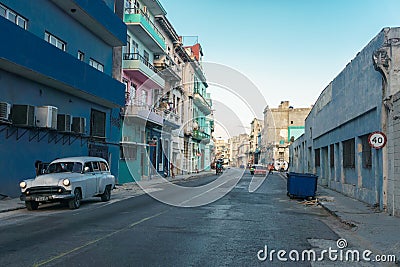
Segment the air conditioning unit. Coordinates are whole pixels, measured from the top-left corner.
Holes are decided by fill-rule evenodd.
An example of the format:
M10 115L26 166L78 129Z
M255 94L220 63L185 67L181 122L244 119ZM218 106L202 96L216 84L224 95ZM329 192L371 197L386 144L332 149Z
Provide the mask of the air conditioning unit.
M5 121L9 121L10 119L11 104L4 102L0 102L0 120Z
M57 117L57 130L61 132L71 132L71 115L67 114L58 114Z
M11 111L11 116L12 122L15 126L26 127L34 127L35 123L35 107L30 105L13 104Z
M36 126L42 128L57 129L57 118L58 108L53 106L40 106L36 107Z
M86 118L80 117L73 117L72 122L72 132L79 134L84 134L86 131Z

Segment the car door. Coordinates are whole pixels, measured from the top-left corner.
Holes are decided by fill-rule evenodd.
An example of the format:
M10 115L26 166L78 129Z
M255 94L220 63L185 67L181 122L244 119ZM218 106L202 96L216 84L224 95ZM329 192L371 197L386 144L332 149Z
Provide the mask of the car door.
M100 180L102 177L102 175L100 167L100 163L97 161L93 161L95 162L92 162L93 167L93 171L94 171L96 177L95 182L95 192L94 194L102 193L101 187L100 184Z
M85 195L86 197L90 197L96 194L96 190L97 178L96 172L94 172L94 170L92 162L86 162L84 166L85 170L85 176L84 181L83 181L85 185L85 189L82 189L85 191Z

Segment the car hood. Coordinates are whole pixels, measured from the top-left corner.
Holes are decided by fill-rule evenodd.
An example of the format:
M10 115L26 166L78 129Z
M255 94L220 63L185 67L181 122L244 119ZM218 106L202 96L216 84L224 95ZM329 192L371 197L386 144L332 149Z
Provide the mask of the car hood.
M69 179L76 178L74 177L79 177L83 174L77 173L66 172L64 173L57 173L41 175L32 180L32 186L49 185L57 185L60 180L68 178Z

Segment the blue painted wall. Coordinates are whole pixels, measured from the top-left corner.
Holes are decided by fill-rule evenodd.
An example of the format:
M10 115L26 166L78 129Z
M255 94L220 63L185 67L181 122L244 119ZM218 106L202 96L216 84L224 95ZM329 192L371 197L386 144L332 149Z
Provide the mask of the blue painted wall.
M35 176L34 161L39 160L47 162L59 157L87 155L91 144L107 146L111 172L118 178L119 143L120 139L120 106L124 105L124 85L112 78L112 47L64 12L50 1L41 0L33 1L16 1L0 0L7 6L28 19L28 28L25 30L0 16L0 31L6 38L0 42L0 101L12 104L29 104L35 106L47 105L56 106L59 114L70 114L74 117L86 117L86 137L82 138L71 135L64 135L54 131L9 127L5 124L0 124L0 167L3 171L0 175L0 193L14 197L19 195L18 181ZM126 40L126 27L103 1L73 0L79 5L113 33L117 35L123 31L121 39ZM89 141L87 137L90 132L90 118L92 108L106 113L106 142ZM64 52L44 41L44 34L46 30L67 42L67 51ZM104 72L100 72L87 64L91 57L105 64ZM78 49L85 53L85 63L77 59Z
M373 65L372 54L382 46L384 41L384 33L381 32L367 45L322 92L306 120L305 125L305 133L290 146L291 170L306 172L310 171L307 165L311 165L311 171L320 176L320 182L324 183L337 190L371 204L381 202L375 196L381 194L382 178L382 154L380 150L372 150L372 156L373 164L371 168L357 168L357 156L355 168L343 168L344 177L342 177L342 167L341 163L343 155L342 142L355 137L355 154L361 156L358 151L359 137L381 129L382 80L380 73L375 70ZM331 168L329 160L330 159L329 148L330 144L335 144L335 168ZM315 166L315 152L318 148L326 153L320 153L321 167ZM295 148L299 151L297 163L294 154ZM362 185L358 184L358 176L362 176ZM325 166L326 171L323 171L323 161L327 162Z

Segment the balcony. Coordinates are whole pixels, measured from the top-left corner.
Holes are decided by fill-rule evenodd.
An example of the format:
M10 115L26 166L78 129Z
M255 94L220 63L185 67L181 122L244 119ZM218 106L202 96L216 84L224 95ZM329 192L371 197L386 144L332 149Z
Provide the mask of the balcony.
M104 41L111 46L122 46L126 44L126 26L118 16L102 1L74 0L50 0L55 4L76 20L86 27Z
M204 99L204 97L200 94L198 90L195 89L193 96L193 99L194 103L205 116L211 114L211 107L208 102L208 101Z
M164 53L166 48L165 39L159 30L149 18L147 14L144 13L141 9L135 8L126 8L125 10L124 21L128 27L129 30L135 34L141 41L145 46L149 48L152 52L157 53Z
M140 103L133 103L135 104L125 106L124 111L124 118L127 119L131 118L133 119L137 119L143 122L150 122L163 126L164 119L163 114L160 110L150 107L147 105Z
M166 80L172 81L175 82L181 81L182 71L182 70L169 56L165 55L160 55L158 59L154 59L154 66L160 71L160 75Z
M164 110L163 113L164 113L163 118L164 116L164 126L170 127L173 130L175 130L181 127L182 123L181 122L181 117L177 114L173 112L168 110Z
M166 82L158 74L158 70L142 56L138 53L125 53L123 56L123 70L129 74L135 75L135 79L139 80L142 84L145 83L150 87L160 88L164 88Z
M193 130L192 138L196 140L201 141L206 143L210 142L210 135L206 133L201 129L199 130Z
M0 32L5 36L0 43L0 68L28 79L95 103L112 108L123 106L125 101L125 89L123 84L104 73L97 70L73 56L59 49L42 39L0 16Z

